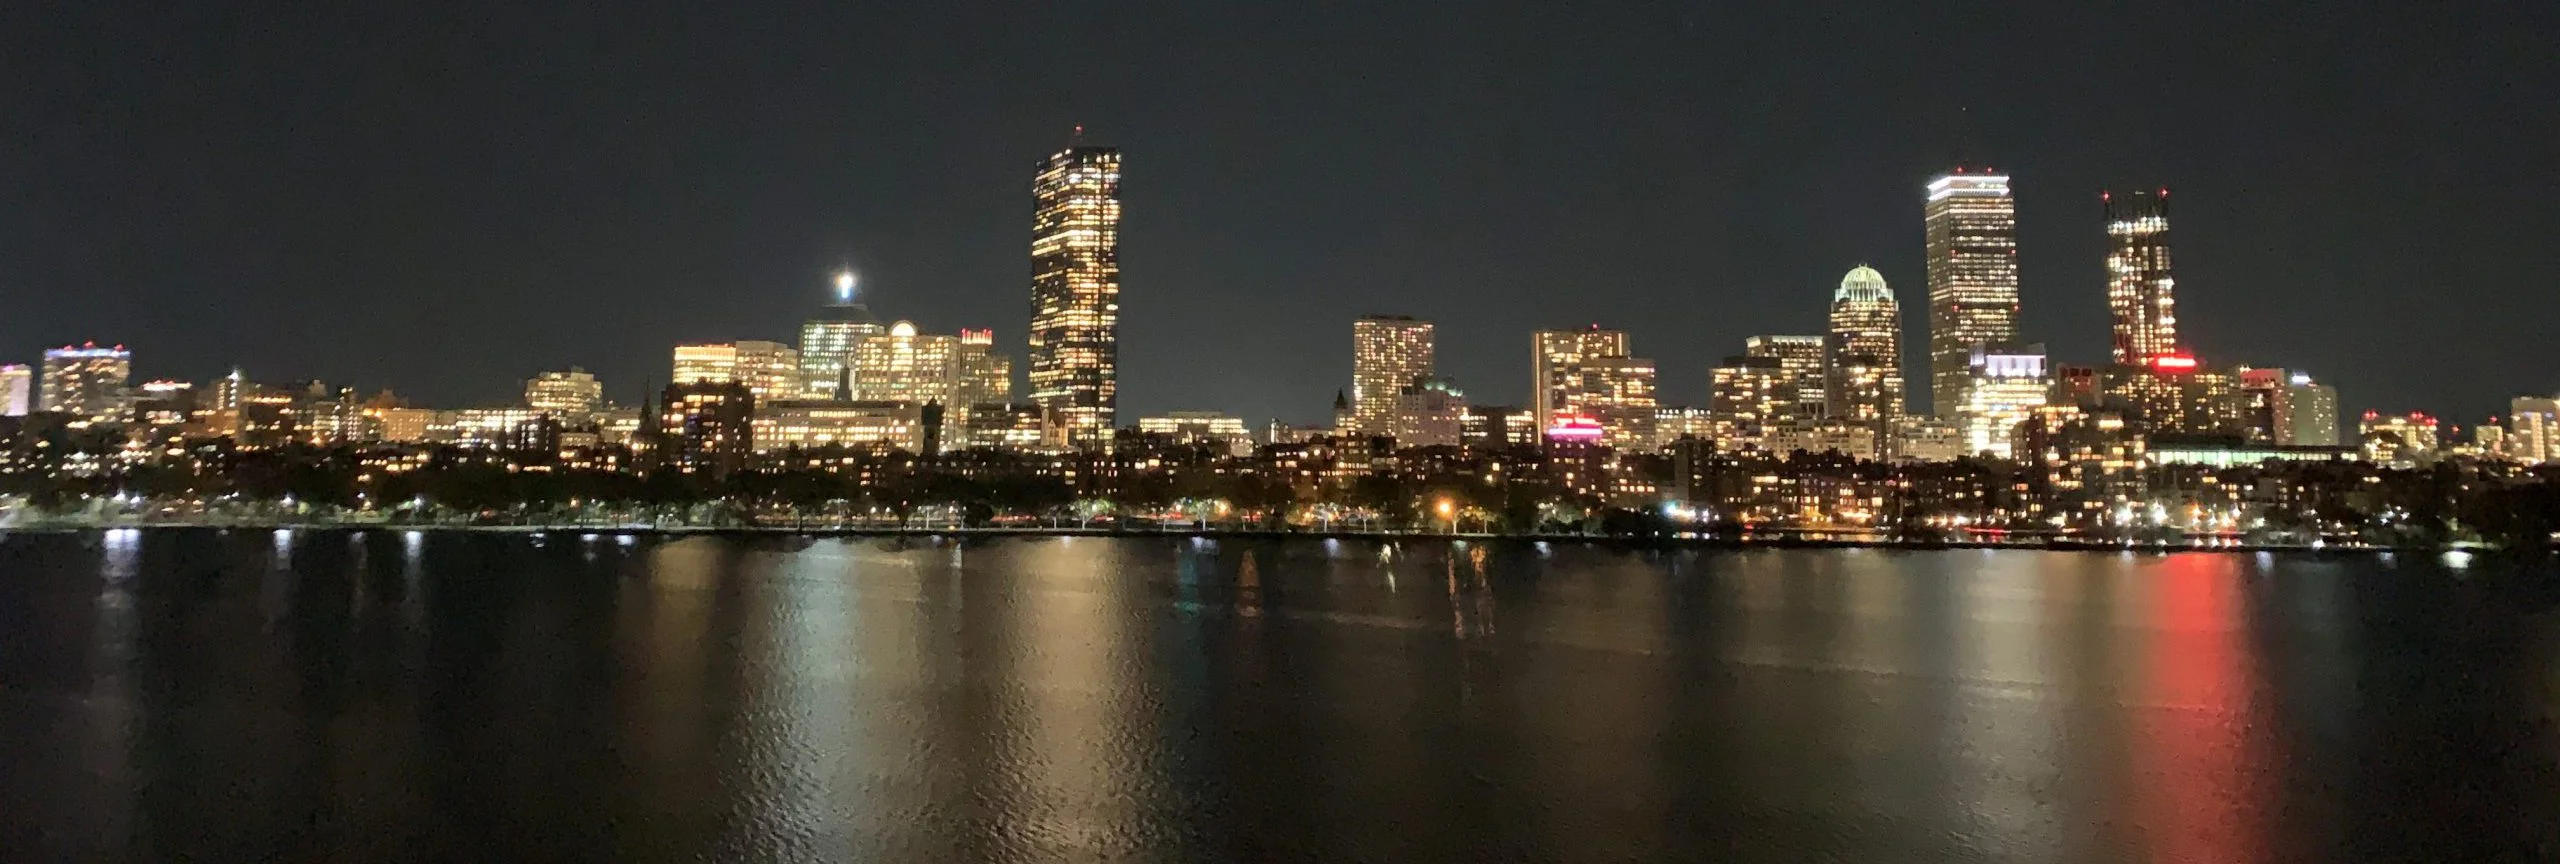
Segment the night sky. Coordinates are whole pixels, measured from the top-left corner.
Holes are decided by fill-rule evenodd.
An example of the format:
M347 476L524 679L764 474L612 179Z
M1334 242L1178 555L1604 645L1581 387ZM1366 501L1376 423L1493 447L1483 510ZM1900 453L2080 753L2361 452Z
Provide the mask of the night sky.
M1859 3L1475 2L1446 4L1110 3L706 3L621 3L8 3L0 21L0 358L32 363L44 345L91 339L135 345L138 377L212 378L236 363L264 382L317 377L446 407L513 402L522 377L575 363L596 371L623 402L664 377L674 342L758 338L793 341L841 261L859 268L873 309L936 330L993 326L1020 366L1028 308L1029 173L1077 125L1125 151L1121 417L1187 407L1314 422L1348 380L1350 319L1390 311L1438 321L1441 365L1478 402L1526 400L1530 330L1595 322L1631 330L1636 353L1658 360L1665 404L1702 404L1709 366L1754 333L1818 333L1839 276L1861 261L1881 269L1902 302L1915 400L1926 377L1921 185L1957 161L2009 170L2018 189L2025 333L2065 362L2102 363L2107 339L2098 190L2110 184L2171 187L2181 333L2205 360L2303 368L2340 387L2344 409L2429 410L2474 423L2518 393L2559 391L2560 3Z

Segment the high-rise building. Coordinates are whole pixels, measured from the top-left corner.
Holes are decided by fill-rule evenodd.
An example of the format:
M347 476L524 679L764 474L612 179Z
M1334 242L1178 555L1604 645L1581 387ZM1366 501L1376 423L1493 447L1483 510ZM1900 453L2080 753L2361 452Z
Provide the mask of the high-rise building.
M2020 424L2045 405L2052 386L2046 374L2046 355L2041 345L2014 345L1990 344L1976 346L1966 386L1967 401L1958 414L1964 430L1965 453L2006 458L2012 456L2014 432Z
M2513 459L2530 464L2560 461L2560 398L2542 397L2519 397L2511 400L2508 424L2510 431L2507 450Z
M23 364L0 365L0 416L20 417L31 412L34 402L34 378L32 368Z
M1116 148L1082 146L1080 141L1041 162L1035 175L1032 253L1032 295L1028 358L1031 401L1049 409L1069 448L1096 449L1108 446L1116 423L1117 327L1120 294L1117 233L1121 215L1118 191L1122 156Z
M1594 326L1584 330L1540 331L1533 334L1533 411L1543 429L1579 427L1562 421L1588 419L1600 428L1599 442L1623 450L1649 450L1653 444L1656 415L1654 362L1627 356L1627 334Z
M2014 201L2008 176L1995 173L1970 173L1960 170L1934 179L1928 186L1924 215L1926 267L1930 306L1931 397L1934 415L1955 417L1967 402L1964 390L1971 377L1971 361L1977 346L2016 340L2019 309L2019 284Z
M722 379L670 384L662 393L662 406L656 429L666 465L679 473L720 477L743 468L754 447L755 397L746 385Z
M1354 367L1351 394L1354 431L1365 434L1395 434L1395 417L1399 396L1418 380L1433 375L1435 342L1433 324L1402 315L1382 315L1359 318L1353 324Z
M1881 274L1864 265L1852 269L1842 280L1830 308L1827 351L1826 414L1846 422L1875 428L1881 444L1894 419L1903 415L1904 381L1901 369L1898 303Z
M2296 372L2288 374L2287 386L2278 392L2275 444L2286 446L2306 446L2335 447L2341 444L2337 390L2331 386L2315 383L2309 375Z
M82 424L121 422L128 396L125 392L131 370L131 354L122 345L102 349L91 342L78 347L66 346L44 351L39 407L41 411L69 415L72 422Z
M858 298L858 278L852 270L846 269L835 274L833 300L818 317L805 321L800 334L798 356L803 398L857 399L860 394L839 392L854 349L863 339L885 333L887 329Z
M1598 421L1602 430L1601 443L1625 452L1649 452L1654 444L1658 405L1656 397L1656 369L1653 360L1620 356L1587 358L1577 366L1578 375L1565 406L1570 413Z
M1711 371L1711 390L1707 414L1717 449L1729 452L1750 449L1767 449L1790 404L1785 392L1791 378L1779 358L1747 355L1728 357Z
M954 404L960 378L960 340L953 336L922 334L912 322L898 321L885 334L866 338L856 346L852 356L854 390L864 401Z
M2366 460L2385 467L2402 469L2421 467L2435 462L2439 448L2438 434L2439 424L2435 417L2422 413L2385 415L2368 410L2363 416L2360 428L2360 443Z
M2125 366L2148 366L2154 358L2177 355L2178 349L2167 213L2167 190L2101 193L2110 245L2106 259L2109 303L2113 318L2112 358L2114 363Z
M595 376L584 369L573 366L565 371L544 371L526 382L524 399L529 408L575 422L585 422L603 407L602 385Z
M1008 356L993 349L994 335L991 329L961 329L958 334L957 379L952 404L965 410L967 406L1009 402L1012 398L1011 364Z
M804 388L797 351L780 343L756 340L743 340L736 342L676 346L673 353L672 384L733 382L745 385L756 398L762 400L796 398Z
M1808 423L1823 417L1827 409L1826 395L1826 338L1822 336L1760 335L1745 338L1745 356L1768 357L1778 359L1785 374L1785 391L1781 394L1787 405L1785 410L1791 418Z
M1456 446L1461 443L1466 409L1464 394L1449 379L1429 376L1418 376L1399 391L1392 414L1392 426L1386 433L1393 435L1399 445L1406 447Z

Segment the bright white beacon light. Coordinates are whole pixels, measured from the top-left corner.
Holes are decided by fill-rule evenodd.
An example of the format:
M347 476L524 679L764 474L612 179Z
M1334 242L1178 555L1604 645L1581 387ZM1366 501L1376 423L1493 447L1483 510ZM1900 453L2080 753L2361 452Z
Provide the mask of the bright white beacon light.
M835 286L840 302L850 302L854 295L857 282L855 273L849 269L838 272L835 278Z

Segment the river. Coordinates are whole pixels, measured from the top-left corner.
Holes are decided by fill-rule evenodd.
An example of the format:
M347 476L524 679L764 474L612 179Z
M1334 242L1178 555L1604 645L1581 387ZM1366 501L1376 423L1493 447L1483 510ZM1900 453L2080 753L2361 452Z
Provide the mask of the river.
M2560 620L2543 572L2457 557L1846 549L1636 551L1568 544L1061 537L971 541L301 531L120 531L0 536L0 855L11 861L327 860L912 861L2296 861L2560 859Z

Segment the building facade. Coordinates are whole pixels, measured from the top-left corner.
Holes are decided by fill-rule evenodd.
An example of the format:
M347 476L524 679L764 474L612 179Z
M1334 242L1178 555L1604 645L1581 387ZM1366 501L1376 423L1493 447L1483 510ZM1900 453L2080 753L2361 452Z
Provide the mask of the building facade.
M1108 447L1116 422L1117 338L1120 286L1117 233L1122 211L1118 194L1122 155L1114 148L1080 146L1080 142L1040 163L1033 184L1032 293L1028 364L1031 400L1049 410L1066 446L1082 450Z
M721 477L742 469L753 451L756 398L747 386L733 381L702 380L668 385L663 392L655 439L662 465L676 473Z
M1976 347L1966 386L1967 401L1959 415L1964 430L1966 454L2010 458L2013 454L2014 434L2018 426L2046 404L2052 387L2046 373L2046 355L2041 346L1984 345Z
M531 409L575 421L585 421L604 407L602 385L594 375L581 368L573 367L565 371L546 371L527 381L525 387L525 403Z
M18 417L26 415L32 411L35 404L34 370L23 364L0 365L0 416Z
M848 268L835 274L833 300L818 317L803 323L797 350L803 398L824 399L858 399L860 394L840 391L855 348L866 338L884 334L887 329L857 297L857 275Z
M122 345L104 348L88 343L78 347L66 346L44 351L39 404L39 410L67 415L74 424L118 423L124 419L127 396L126 389L131 373L131 354Z
M2112 317L2112 362L2124 366L2148 366L2156 358L2179 355L2169 240L2167 190L2101 193L2109 245L2105 262L2108 279L2108 299Z
M1353 431L1365 434L1395 434L1399 396L1418 381L1434 374L1435 337L1433 324L1406 316L1384 315L1359 318L1353 324L1354 367L1351 394Z
M1557 415L1570 409L1581 381L1580 366L1599 358L1624 357L1629 354L1629 339L1624 331L1602 329L1596 324L1584 329L1537 331L1533 336L1533 360L1532 409L1536 423L1542 428L1553 423Z
M1758 335L1745 338L1745 355L1779 359L1786 378L1785 399L1787 417L1809 425L1827 414L1826 386L1827 368L1826 336Z
M690 384L732 382L742 384L758 399L785 399L798 397L804 388L797 351L781 343L756 340L742 340L737 342L681 345L674 348L671 384Z
M1931 388L1933 414L1954 417L1967 402L1965 389L1971 378L1971 359L1977 346L2015 341L2019 304L2015 209L2008 176L1995 173L1967 173L1961 170L1935 179L1928 185L1924 213L1925 258L1929 292Z
M2539 465L2560 459L2560 427L2560 398L2544 397L2519 397L2511 400L2508 422L2510 433L2507 448L2508 454L2517 461Z

